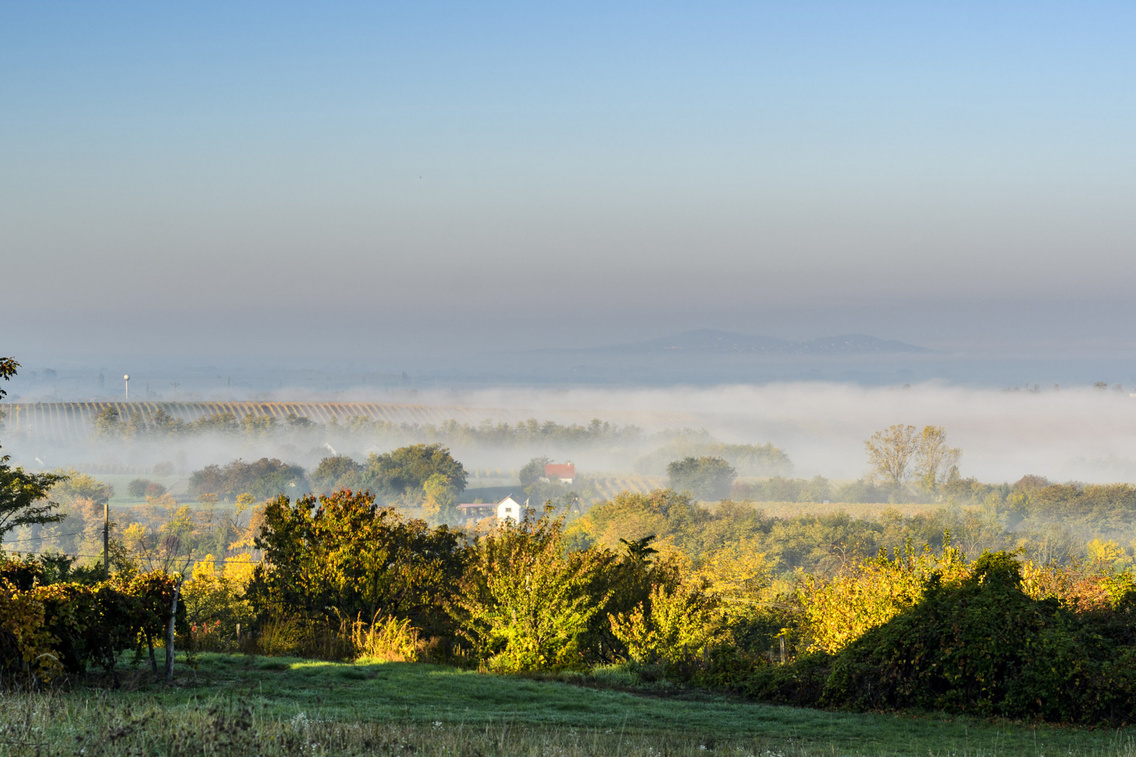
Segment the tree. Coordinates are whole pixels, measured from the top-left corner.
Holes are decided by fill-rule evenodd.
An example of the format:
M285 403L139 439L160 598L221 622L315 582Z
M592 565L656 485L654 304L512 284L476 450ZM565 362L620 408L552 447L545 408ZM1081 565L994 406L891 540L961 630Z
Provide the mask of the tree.
M736 476L736 471L727 461L718 457L687 457L671 462L667 468L670 488L679 491L688 491L698 498L707 500L720 499L728 496Z
M545 466L553 461L546 457L537 457L532 459L521 468L518 475L522 488L526 489L534 484L538 483L545 475Z
M922 432L916 440L915 457L916 476L920 489L928 493L936 492L942 484L949 480L952 476L958 477L957 465L962 452L958 449L947 446L945 430L939 426L925 426Z
M910 425L896 424L884 430L875 432L864 444L872 470L873 476L885 481L894 489L902 489L909 476L908 470L918 446L917 428Z
M16 375L19 363L10 357L0 357L0 378L6 381L10 380L11 376ZM0 400L7 395L6 390L0 388Z
M360 475L363 470L363 466L348 456L336 456L323 458L310 476L314 488L319 492L328 493L341 488L353 489L360 488Z
M47 473L38 474L26 472L21 467L13 468L7 464L9 456L2 456L0 460L0 543L7 532L19 527L38 524L55 523L63 520L66 514L55 512L58 504L47 500L49 489L65 477L59 474Z
M64 479L63 475L51 473L29 473L18 467L14 468L8 465L9 456L0 456L0 543L6 533L21 526L59 522L66 516L55 511L58 504L47 500L48 493L53 486ZM0 357L0 377L7 381L16 374L19 364L11 357ZM6 396L6 391L0 388L0 398Z
M436 522L444 522L452 519L456 514L455 507L457 503L457 492L449 479L443 473L435 473L427 479L423 485L424 496L423 509L428 516Z
M114 407L106 407L94 417L94 432L96 436L115 436L121 433L121 419L119 411Z
M255 547L264 551L264 561L255 570L248 595L262 620L337 620L343 617L369 620L379 614L408 620L428 637L451 638L453 630L445 608L450 605L467 561L467 552L457 533L444 527L432 529L422 520L405 520L395 509L377 507L372 495L341 490L329 496L307 496L293 501L282 495L266 504L263 523L255 540Z
M417 506L426 498L425 483L434 476L441 475L456 495L466 488L466 473L462 464L453 458L447 447L440 443L428 444L417 444L399 448L381 455L372 454L368 457L362 479L373 491L382 493L391 499L400 498L407 504Z
M286 464L278 459L263 458L247 464L239 458L223 467L213 464L192 473L189 482L189 494L198 498L207 494L216 494L230 501L234 500L242 493L250 493L257 499L267 499L282 493L302 493L308 491L307 482L302 466Z
M596 596L591 589L610 558L598 549L564 552L562 519L553 519L548 512L536 519L530 511L521 523L504 527L477 540L474 560L452 609L462 633L473 645L474 652L491 670L507 672L575 667L584 662L582 639L593 619L609 599L609 595Z

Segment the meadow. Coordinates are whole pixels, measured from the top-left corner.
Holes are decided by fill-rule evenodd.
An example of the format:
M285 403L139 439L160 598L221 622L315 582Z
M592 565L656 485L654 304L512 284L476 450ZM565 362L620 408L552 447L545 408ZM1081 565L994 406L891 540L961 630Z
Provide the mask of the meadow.
M188 667L181 658L174 686L154 684L147 672L123 670L121 689L107 689L96 676L81 680L68 690L0 694L0 750L15 757L24 755L401 754L444 755L737 755L803 757L826 755L1136 755L1136 731L1072 728L925 714L856 714L761 704L661 684L636 690L627 672L614 668L560 680L507 677L429 664L362 661L349 663L200 653Z

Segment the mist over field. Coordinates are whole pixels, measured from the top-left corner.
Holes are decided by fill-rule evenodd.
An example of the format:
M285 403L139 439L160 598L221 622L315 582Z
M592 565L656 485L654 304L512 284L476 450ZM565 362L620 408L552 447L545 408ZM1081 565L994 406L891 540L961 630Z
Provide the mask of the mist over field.
M960 474L988 482L1013 481L1029 473L1060 481L1115 482L1136 480L1136 399L1117 387L1005 391L932 384L885 388L818 382L709 387L524 389L510 387L461 391L421 390L408 392L363 386L335 392L335 402L376 403L390 410L394 427L405 424L403 432L379 434L350 430L346 420L301 431L281 426L262 434L206 434L124 440L95 436L88 427L77 427L66 436L22 423L19 407L9 407L9 422L3 431L4 449L19 463L34 468L78 466L147 468L166 461L183 472L240 458L274 457L310 468L333 451L361 459L371 452L383 452L411 441L444 441L467 467L515 470L536 455L573 460L582 470L663 475L659 465L643 459L672 441L676 432L728 444L773 444L789 455L793 476L856 479L869 473L863 443L875 431L897 424L943 426L951 445L962 450ZM437 431L447 420L474 427L531 420L587 426L594 418L628 431L588 445L550 439L520 445L488 443L484 438L446 437ZM278 395L295 401L298 391L285 388ZM266 393L258 401L278 400L276 393Z
M507 408L534 417L585 421L590 417L634 423L650 430L679 426L703 429L726 443L772 443L788 453L798 476L822 475L834 478L858 478L867 472L863 443L873 432L893 424L938 425L946 428L951 445L962 448L961 474L987 481L1012 481L1030 472L1060 480L1096 482L1136 480L1136 399L1121 391L1092 389L1064 389L1033 392L972 389L932 384L879 388L843 384L789 383L758 386L618 390L512 391L482 391L461 395L461 402L471 406Z

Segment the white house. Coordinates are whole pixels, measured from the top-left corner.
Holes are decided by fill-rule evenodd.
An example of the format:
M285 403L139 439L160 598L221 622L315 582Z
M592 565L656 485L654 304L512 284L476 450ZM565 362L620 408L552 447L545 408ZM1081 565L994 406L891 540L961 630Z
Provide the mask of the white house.
M507 519L511 519L515 523L519 523L523 515L523 508L527 508L529 505L527 498L523 506L510 495L499 502L496 506L496 513L498 525L502 523Z

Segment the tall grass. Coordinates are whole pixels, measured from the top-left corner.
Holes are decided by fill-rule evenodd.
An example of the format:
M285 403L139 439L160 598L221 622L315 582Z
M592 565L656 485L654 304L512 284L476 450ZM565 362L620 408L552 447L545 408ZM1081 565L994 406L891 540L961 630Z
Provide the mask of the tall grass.
M392 616L381 618L377 612L369 623L363 621L361 615L347 625L356 657L389 662L412 662L420 659L421 653L425 646L418 629L411 626L409 619L400 620Z
M360 615L353 619L340 617L337 625L331 622L317 622L292 619L280 619L264 624L252 645L252 650L263 655L304 657L325 660L351 660L364 658L385 662L411 662L421 659L426 646L417 628L411 626L410 621L376 613L368 623Z
M500 755L580 757L595 755L627 755L639 757L727 755L742 757L812 757L837 754L911 754L904 750L879 749L857 752L782 738L760 737L721 737L706 733L646 732L626 728L552 727L504 721L485 723L402 723L330 720L301 710L286 718L269 717L258 705L236 696L219 696L172 712L153 699L125 702L107 694L85 697L56 694L25 694L0 697L0 753L17 757L164 755L179 757L194 755L423 755L485 757ZM924 755L964 755L979 757L1003 754L997 745L976 744L965 751L920 751ZM1079 753L1104 757L1132 757L1136 752L1131 742ZM1048 753L1040 743L1036 754Z
M123 689L97 689L98 677L77 682L71 691L0 694L0 755L38 755L367 755L604 755L750 755L754 757L817 757L821 755L1087 755L1103 757L1136 757L1133 732L1061 728L957 718L838 713L759 705L722 697L636 696L631 693L483 674L426 664L349 664L289 659L201 654L194 669L180 665L177 685L157 685L144 669L123 673Z

